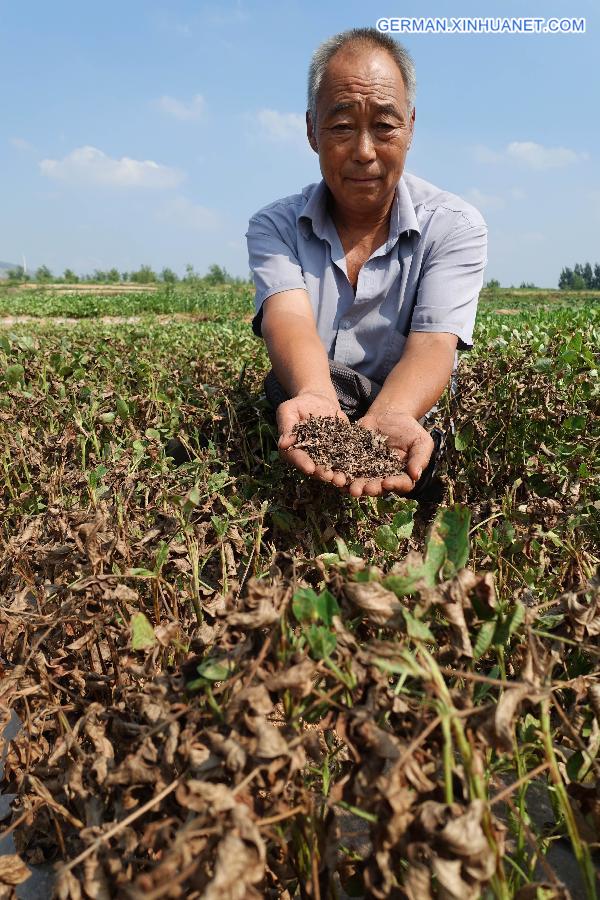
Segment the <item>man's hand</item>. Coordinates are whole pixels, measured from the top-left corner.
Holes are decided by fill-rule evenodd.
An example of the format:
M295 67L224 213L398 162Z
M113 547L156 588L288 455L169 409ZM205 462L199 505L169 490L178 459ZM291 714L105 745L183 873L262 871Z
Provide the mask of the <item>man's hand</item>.
M391 476L380 479L356 479L350 483L347 489L351 496L359 497L363 494L370 496L377 496L387 491L392 491L403 494L408 493L415 485L429 461L435 444L429 433L410 414L389 412L378 416L369 413L359 420L359 425L370 430L377 430L388 436L388 446L398 454L400 465L406 463L406 471L398 476Z
M302 392L297 396L280 404L277 410L277 422L280 434L278 445L282 457L294 465L304 474L325 482L331 483L340 489L346 482L346 476L340 472L335 472L322 466L317 466L306 452L301 449L296 450L293 446L297 437L291 433L295 425L306 420L311 416L338 416L348 422L347 416L342 412L337 397L313 392Z

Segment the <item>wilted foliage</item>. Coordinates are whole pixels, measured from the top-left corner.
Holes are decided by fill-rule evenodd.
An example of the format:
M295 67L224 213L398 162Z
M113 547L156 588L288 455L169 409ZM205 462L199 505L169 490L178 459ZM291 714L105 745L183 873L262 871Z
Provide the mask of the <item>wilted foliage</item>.
M71 330L18 328L0 338L0 370L5 388L0 403L4 466L2 554L0 560L0 718L4 723L15 710L24 728L6 748L5 787L17 796L10 821L18 855L0 858L0 897L9 897L37 862L56 865L56 897L213 898L369 896L379 898L568 897L551 849L562 836L569 838L587 897L595 896L593 849L599 838L598 749L600 742L598 494L597 313L587 311L585 338L565 340L561 311L524 318L518 334L499 317L483 318L481 337L492 349L464 365L459 395L443 414L457 425L443 503L437 510L395 497L354 500L287 471L277 456L273 424L259 395L264 363L243 323L149 325L116 330L90 324ZM189 460L179 467L165 457L164 443L176 432L184 443Z

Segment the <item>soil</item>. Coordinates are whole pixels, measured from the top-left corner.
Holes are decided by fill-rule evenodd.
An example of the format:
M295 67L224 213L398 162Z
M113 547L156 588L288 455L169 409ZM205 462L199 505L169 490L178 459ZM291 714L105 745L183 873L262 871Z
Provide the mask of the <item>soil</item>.
M338 417L312 417L296 425L293 431L297 438L294 448L305 450L315 463L344 473L349 479L362 478L382 478L401 474L405 469L404 463L387 444L387 437L379 432L374 432L355 424L348 423Z

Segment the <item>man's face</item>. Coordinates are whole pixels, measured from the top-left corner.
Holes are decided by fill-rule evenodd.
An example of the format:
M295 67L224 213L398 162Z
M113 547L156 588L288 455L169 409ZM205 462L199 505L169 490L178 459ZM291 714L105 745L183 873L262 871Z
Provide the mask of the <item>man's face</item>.
M312 147L319 155L321 172L338 205L360 212L375 211L388 203L402 174L414 127L414 111L408 116L405 86L398 66L387 52L379 49L351 46L338 51L328 64L318 96L316 129L307 112L307 136Z

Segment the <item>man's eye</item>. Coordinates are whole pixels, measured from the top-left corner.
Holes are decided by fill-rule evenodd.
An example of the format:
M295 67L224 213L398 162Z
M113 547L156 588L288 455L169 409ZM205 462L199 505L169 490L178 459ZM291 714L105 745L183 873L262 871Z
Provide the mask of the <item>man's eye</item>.
M338 132L343 131L347 131L351 129L350 125L346 123L340 123L333 126L333 130Z
M382 130L391 130L395 128L393 127L396 127L389 123L385 123L381 122L383 123L377 123L377 127Z

